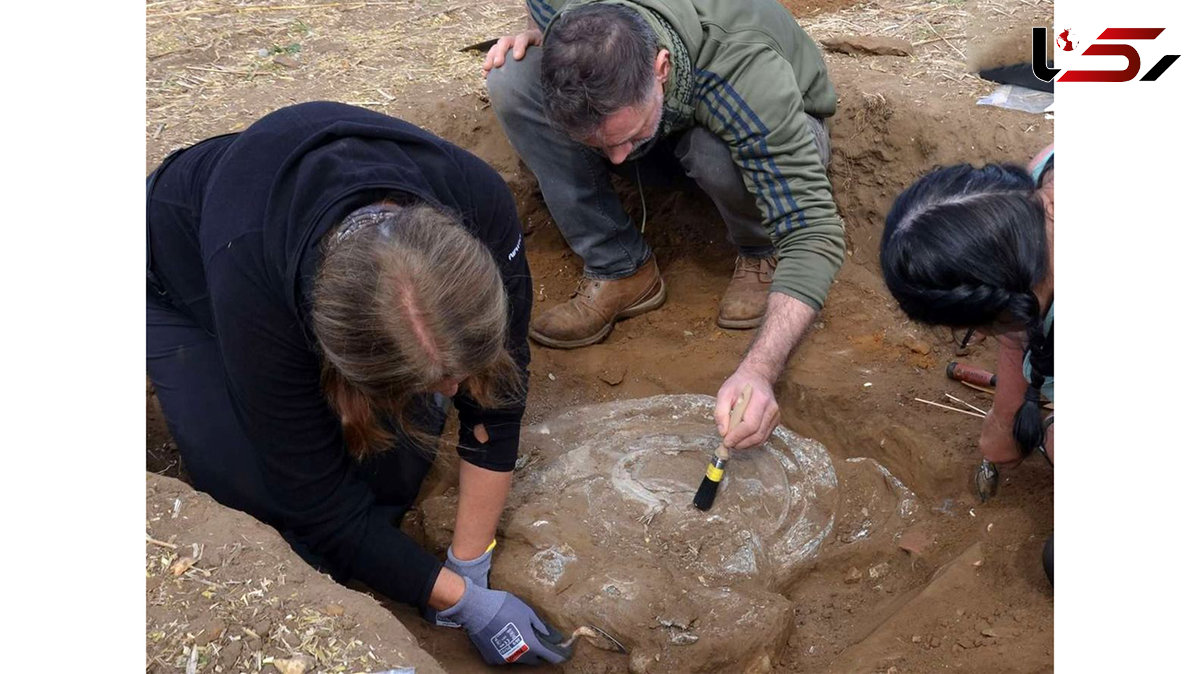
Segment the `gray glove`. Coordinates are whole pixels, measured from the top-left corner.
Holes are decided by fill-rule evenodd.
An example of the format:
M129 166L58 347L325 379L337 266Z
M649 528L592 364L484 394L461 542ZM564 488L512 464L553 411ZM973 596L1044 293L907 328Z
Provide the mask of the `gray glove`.
M481 556L473 560L465 561L459 559L454 555L452 547L447 549L447 559L443 566L465 579L470 578L478 587L487 588L489 579L492 557L492 551L495 546L495 540ZM428 622L440 627L460 628L460 624L436 618L436 613L432 608L426 607L422 613L422 617Z
M492 550L495 544L493 543L483 554L472 560L461 560L455 556L451 546L447 551L447 559L444 566L450 570L465 578L469 578L478 586L482 588L488 588L489 577L492 559Z
M463 627L484 661L489 665L561 663L573 655L570 648L562 645L563 635L547 624L524 602L510 593L481 587L465 576L466 589L461 599L455 605L436 614L437 622L450 621Z

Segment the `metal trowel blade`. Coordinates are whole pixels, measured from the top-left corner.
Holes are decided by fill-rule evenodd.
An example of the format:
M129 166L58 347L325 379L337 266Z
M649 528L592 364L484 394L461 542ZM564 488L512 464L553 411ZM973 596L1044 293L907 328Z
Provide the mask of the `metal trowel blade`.
M976 471L974 477L974 486L981 501L985 503L997 493L999 484L999 473L994 463L984 459Z
M462 52L476 51L484 53L488 52L499 40L498 38L494 38L486 40L474 44L462 47L457 51Z
M615 638L603 630L593 625L585 625L576 629L568 640L563 644L569 647L580 637L584 638L592 645L601 650L610 651L624 654L628 653L627 649Z

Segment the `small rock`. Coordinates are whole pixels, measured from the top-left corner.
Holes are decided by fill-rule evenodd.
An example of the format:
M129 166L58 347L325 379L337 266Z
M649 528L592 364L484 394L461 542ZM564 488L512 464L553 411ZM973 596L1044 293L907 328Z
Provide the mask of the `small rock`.
M690 645L696 643L700 637L690 632L678 632L670 636L669 640L672 644L681 645Z
M690 337L694 336L694 332L689 330L684 330L683 333L685 337Z
M935 636L930 639L929 644L931 648L939 648L942 642L940 638Z
M257 52L258 56L264 58L270 55L269 49L264 48L260 48Z
M548 373L547 377L548 375L549 380L554 381L556 381L556 378L554 374L552 373Z
M899 670L898 667L894 666L890 666L888 669L886 674L899 674Z
M623 382L627 372L627 366L623 366L617 368L607 369L602 372L600 376L600 379L610 386L616 386Z
M289 68L297 68L301 65L298 60L290 56L280 54L275 56L272 60L277 64Z
M964 649L969 649L974 647L974 643L970 640L964 637L957 640L956 645Z
M195 558L188 556L180 559L171 565L170 572L175 576L180 576L193 566L196 562Z
M854 584L860 582L862 579L863 575L861 571L855 567L851 567L847 573L844 580L846 584Z
M914 528L904 532L901 536L898 542L898 546L903 550L913 555L919 555L934 542L932 535L925 531Z
M923 355L929 354L932 348L928 342L911 337L908 337L903 343L905 347L918 354Z
M341 604L331 603L325 607L324 612L328 615L334 617L339 617L345 614L345 609Z
M869 576L872 580L880 578L886 574L888 570L888 562L882 562L869 568L868 572Z
M830 50L848 54L908 56L912 54L913 46L908 42L900 39L877 36L837 36L821 40L822 45Z
M226 625L218 619L213 619L195 638L197 646L204 646L220 638L221 634L225 631Z
M279 659L274 659L272 663L276 669L283 674L305 674L315 662L311 657L301 655L293 658Z
M912 644L913 643L919 643L922 641L922 637L918 635L915 635L911 637Z
M1020 631L1018 629L1010 627L990 627L980 631L984 637L997 638L1012 638L1020 635Z

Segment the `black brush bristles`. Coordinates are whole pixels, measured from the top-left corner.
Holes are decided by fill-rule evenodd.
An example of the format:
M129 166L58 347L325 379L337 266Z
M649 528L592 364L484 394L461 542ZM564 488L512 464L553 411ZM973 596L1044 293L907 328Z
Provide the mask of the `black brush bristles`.
M708 511L712 506L724 473L725 461L715 455L706 470L706 474L697 491L692 504L701 511Z
M711 480L706 476L703 480L696 493L692 504L698 509L702 511L706 511L710 509L714 502L720 482Z

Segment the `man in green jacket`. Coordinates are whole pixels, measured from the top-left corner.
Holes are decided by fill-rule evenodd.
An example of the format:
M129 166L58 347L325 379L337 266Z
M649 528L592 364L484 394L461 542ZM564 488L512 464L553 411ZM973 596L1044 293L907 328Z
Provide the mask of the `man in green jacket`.
M659 308L667 294L653 255L610 185L609 172L633 163L632 178L642 181L641 159L666 152L714 201L738 250L733 277L719 306L718 325L730 328L761 327L748 354L717 395L717 427L731 447L750 447L765 441L780 417L772 389L790 354L821 308L844 253L843 223L837 214L825 168L830 158L826 119L835 112L836 98L820 50L777 0L526 0L530 22L522 34L499 39L484 63L492 104L511 143L536 176L552 216L571 248L584 259L584 279L571 299L534 317L529 336L552 348L575 348L604 340L618 320ZM753 386L751 403L738 429L726 429L730 406L746 384Z

